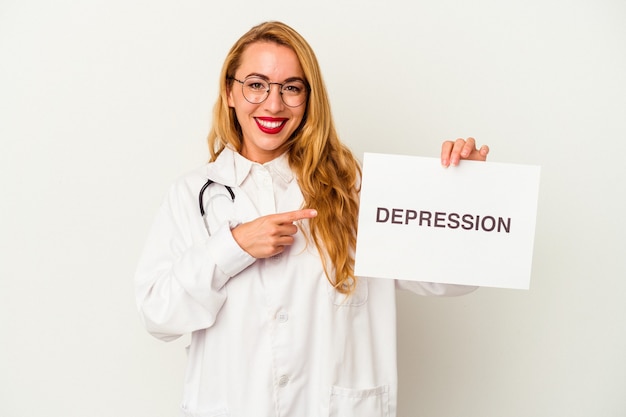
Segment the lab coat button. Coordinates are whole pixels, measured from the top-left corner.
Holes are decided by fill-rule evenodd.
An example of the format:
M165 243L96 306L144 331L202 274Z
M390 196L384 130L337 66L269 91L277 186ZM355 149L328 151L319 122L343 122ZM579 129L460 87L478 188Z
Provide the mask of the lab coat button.
M276 320L281 323L284 323L288 321L288 314L286 311L282 310L276 314Z
M282 388L286 386L288 384L289 380L288 376L284 375L283 375L279 378L278 385L278 386Z

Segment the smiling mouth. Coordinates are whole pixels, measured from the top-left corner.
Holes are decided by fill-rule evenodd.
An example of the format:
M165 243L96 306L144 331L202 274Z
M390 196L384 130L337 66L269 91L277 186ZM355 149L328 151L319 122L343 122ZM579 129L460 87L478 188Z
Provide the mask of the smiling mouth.
M284 127L288 119L284 118L255 118L258 128L265 133L272 134L276 134L280 132Z

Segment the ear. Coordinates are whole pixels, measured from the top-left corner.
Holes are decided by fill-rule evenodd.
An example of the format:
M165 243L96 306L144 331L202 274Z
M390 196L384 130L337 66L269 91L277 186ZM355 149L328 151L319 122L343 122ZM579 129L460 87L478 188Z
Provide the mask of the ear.
M235 107L234 102L233 94L233 90L232 88L228 88L227 90L227 94L228 102L229 107L233 108Z

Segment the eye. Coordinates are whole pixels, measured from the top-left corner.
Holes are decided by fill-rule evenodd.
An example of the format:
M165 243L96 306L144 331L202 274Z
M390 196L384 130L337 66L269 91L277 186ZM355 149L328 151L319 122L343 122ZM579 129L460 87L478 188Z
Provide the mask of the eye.
M289 94L292 95L298 95L302 94L305 90L305 87L303 83L299 82L290 82L286 84L285 84L282 89L283 93Z
M268 87L266 83L262 80L258 79L250 79L245 81L245 87L253 91L257 91L262 92L267 91Z

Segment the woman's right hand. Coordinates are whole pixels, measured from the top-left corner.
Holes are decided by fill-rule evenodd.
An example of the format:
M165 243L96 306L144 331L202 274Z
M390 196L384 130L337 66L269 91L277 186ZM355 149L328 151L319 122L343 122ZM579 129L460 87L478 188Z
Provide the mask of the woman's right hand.
M313 209L303 209L294 211L264 216L258 218L250 222L240 224L231 230L232 235L241 248L255 258L267 258L282 253L286 247L294 243L294 236L298 231L298 227L293 223L300 220L313 218L317 215L317 211Z

